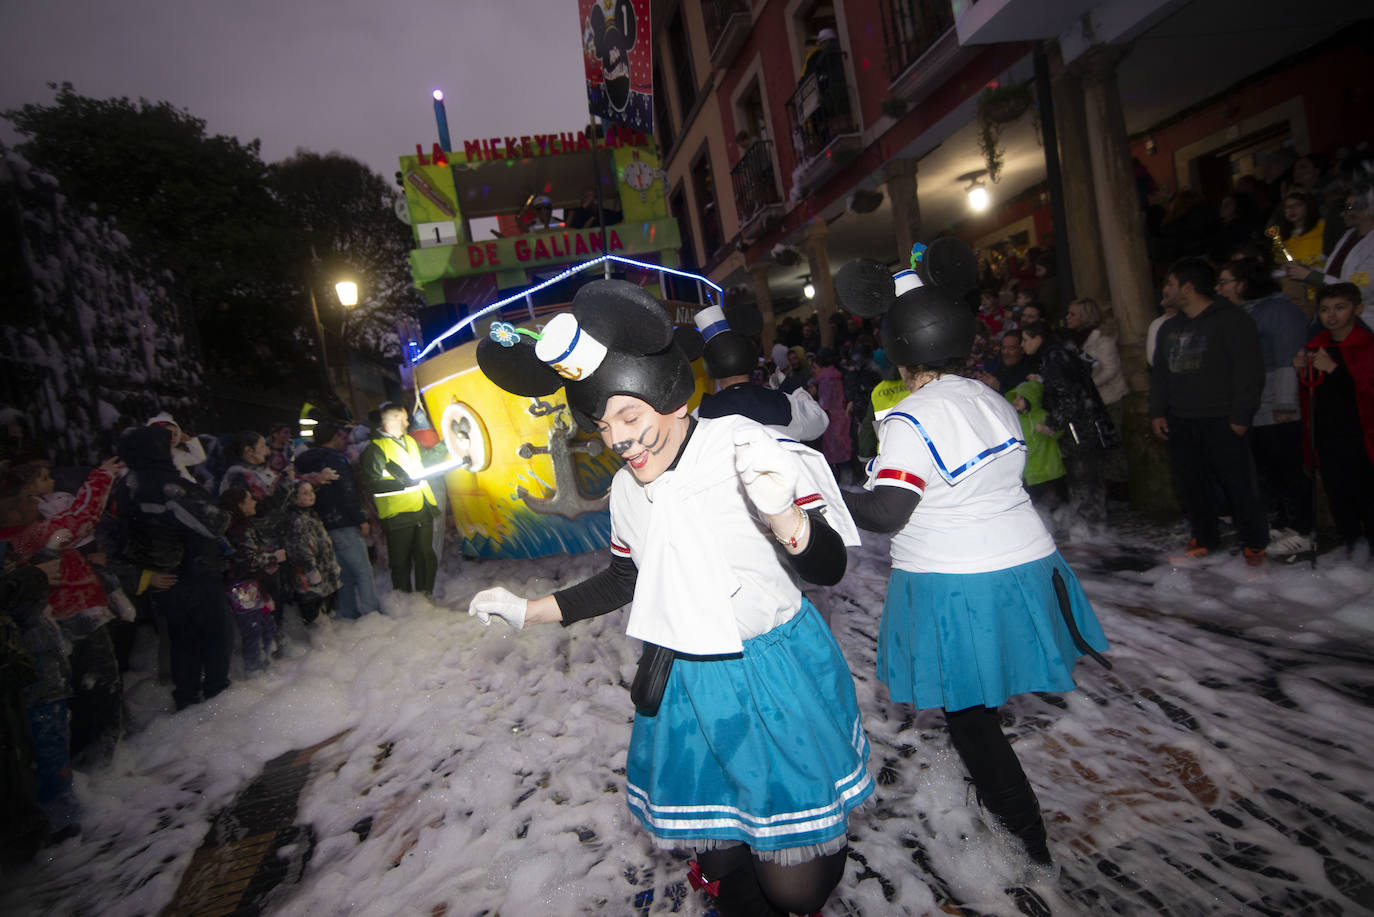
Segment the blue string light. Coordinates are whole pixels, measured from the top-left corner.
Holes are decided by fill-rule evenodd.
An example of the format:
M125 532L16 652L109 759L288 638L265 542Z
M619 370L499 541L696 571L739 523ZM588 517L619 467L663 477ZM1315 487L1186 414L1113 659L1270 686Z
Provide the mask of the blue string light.
M711 304L720 305L723 301L723 289L704 276L668 267L614 255L604 254L562 272L550 279L492 304L463 319L432 341L411 360L412 364L419 362L434 348L447 338L472 325L481 317L549 287L568 277L609 260L653 271L667 273L705 284L717 293L718 300Z

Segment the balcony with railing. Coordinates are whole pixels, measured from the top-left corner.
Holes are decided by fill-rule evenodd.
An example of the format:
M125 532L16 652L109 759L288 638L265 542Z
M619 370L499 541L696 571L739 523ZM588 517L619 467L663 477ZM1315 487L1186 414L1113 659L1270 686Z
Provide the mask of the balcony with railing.
M805 187L813 187L845 164L862 150L862 138L850 100L842 53L825 53L813 63L786 104L790 133L798 169L796 176L798 183Z
M712 66L716 69L725 69L736 55L747 39L751 28L751 19L748 6L743 0L702 0L704 20Z
M892 94L912 105L918 104L968 60L974 52L961 46L954 28L955 20L951 0L880 0L880 16L885 48L886 65Z
M731 171L732 182L742 238L749 239L756 237L759 229L781 214L783 207L775 175L772 141L760 140L751 144Z

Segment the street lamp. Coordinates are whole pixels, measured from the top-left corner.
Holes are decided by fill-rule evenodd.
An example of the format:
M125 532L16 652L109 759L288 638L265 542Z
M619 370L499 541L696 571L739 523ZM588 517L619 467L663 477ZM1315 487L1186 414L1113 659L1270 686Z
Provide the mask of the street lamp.
M356 306L358 299L358 288L356 282L345 280L336 282L335 287L336 293L341 304L346 307L351 307Z
M315 293L315 281L324 279L319 276L321 261L313 244L309 247L311 256L306 281L319 349L319 355L326 389L331 391L335 389L334 376L330 369L329 349ZM344 381L348 388L350 401L354 393L346 340L347 322L350 310L358 304L358 284L352 280L339 280L333 285L339 303L345 310L342 320L336 327L339 345L342 350L337 356L341 358Z
M339 336L342 355L345 382L348 392L350 410L357 410L356 395L351 369L351 361L348 350L347 328L349 319L358 302L358 284L354 281L344 279L335 282L335 291L339 302L345 309L340 328Z

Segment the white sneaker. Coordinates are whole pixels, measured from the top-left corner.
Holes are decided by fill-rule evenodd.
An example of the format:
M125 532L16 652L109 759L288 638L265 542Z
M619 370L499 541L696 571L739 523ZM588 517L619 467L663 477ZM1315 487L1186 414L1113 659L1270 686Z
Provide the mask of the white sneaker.
M1303 535L1290 528L1279 529L1270 529L1270 539L1267 551L1270 556L1288 556L1312 550L1312 539L1310 535Z

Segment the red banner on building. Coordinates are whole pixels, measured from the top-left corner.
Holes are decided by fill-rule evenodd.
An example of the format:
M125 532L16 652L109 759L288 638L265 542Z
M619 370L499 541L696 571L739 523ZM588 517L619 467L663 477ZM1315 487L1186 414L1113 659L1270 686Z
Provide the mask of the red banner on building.
M584 62L590 110L591 114L653 134L653 95L650 17L650 0L578 0L582 27Z

